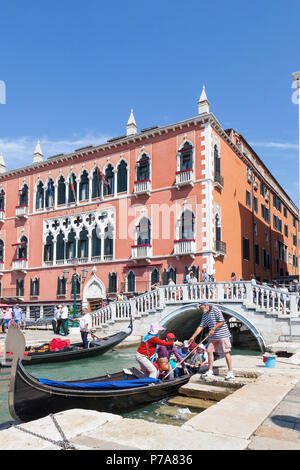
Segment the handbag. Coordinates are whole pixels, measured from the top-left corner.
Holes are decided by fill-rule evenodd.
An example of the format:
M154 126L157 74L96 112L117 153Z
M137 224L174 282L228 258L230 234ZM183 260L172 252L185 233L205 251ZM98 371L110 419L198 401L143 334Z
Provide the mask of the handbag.
M170 367L168 358L161 358L158 360L159 366L159 371L162 372L169 371Z

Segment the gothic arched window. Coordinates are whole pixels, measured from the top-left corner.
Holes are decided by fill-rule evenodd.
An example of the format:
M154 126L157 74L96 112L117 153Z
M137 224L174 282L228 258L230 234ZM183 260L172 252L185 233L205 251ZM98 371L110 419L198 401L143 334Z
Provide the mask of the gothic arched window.
M36 195L36 209L43 209L44 207L44 186L42 181L40 181L37 186Z
M123 159L118 166L117 179L117 192L119 193L128 191L127 190L127 164Z
M150 220L146 217L143 217L136 228L136 235L137 245L150 244L151 244L151 224Z
M66 189L65 178L62 176L59 177L57 191L58 191L57 198L57 203L58 205L62 205L66 203Z
M88 172L85 170L84 170L81 176L79 186L79 199L80 201L89 199L89 181Z

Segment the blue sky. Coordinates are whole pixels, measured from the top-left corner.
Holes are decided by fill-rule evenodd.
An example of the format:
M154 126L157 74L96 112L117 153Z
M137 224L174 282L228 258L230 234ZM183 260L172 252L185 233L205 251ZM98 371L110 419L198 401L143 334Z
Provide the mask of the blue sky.
M40 138L45 156L71 151L85 145L102 143L108 138L125 134L125 126L132 107L139 128L172 123L197 115L197 102L204 83L212 110L224 129L233 127L248 140L293 200L298 206L298 116L296 104L291 103L293 93L291 73L300 69L299 38L300 0L289 0L240 2L235 0L207 2L199 0L136 1L66 0L48 2L16 0L2 3L0 13L0 79L6 83L6 105L0 105L0 148L9 169L31 163L36 140Z

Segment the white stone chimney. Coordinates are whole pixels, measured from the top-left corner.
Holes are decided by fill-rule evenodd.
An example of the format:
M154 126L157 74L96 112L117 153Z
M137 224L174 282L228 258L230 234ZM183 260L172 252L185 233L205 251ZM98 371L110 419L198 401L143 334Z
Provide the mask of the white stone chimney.
M203 89L200 97L198 103L198 112L199 116L200 114L209 113L209 101L208 101L205 89L205 86L203 86Z
M35 149L33 156L33 163L38 163L43 161L43 155L42 150L40 145L40 141L38 141L38 142Z
M133 110L131 110L131 113L128 121L126 126L127 132L127 136L137 134L137 125L133 114Z
M7 171L5 162L4 161L3 155L0 152L0 173L3 173Z

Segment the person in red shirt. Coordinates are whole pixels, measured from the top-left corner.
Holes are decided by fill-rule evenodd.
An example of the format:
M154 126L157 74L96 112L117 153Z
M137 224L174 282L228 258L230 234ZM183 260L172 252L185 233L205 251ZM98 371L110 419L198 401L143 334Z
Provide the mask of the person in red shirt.
M166 330L158 324L154 323L150 325L150 330L148 333L143 339L137 351L136 355L136 359L140 366L142 371L148 376L152 378L157 378L158 374L158 370L156 368L153 363L155 356L156 350L159 345L164 346L173 346L173 341L166 341L159 339L159 334Z

